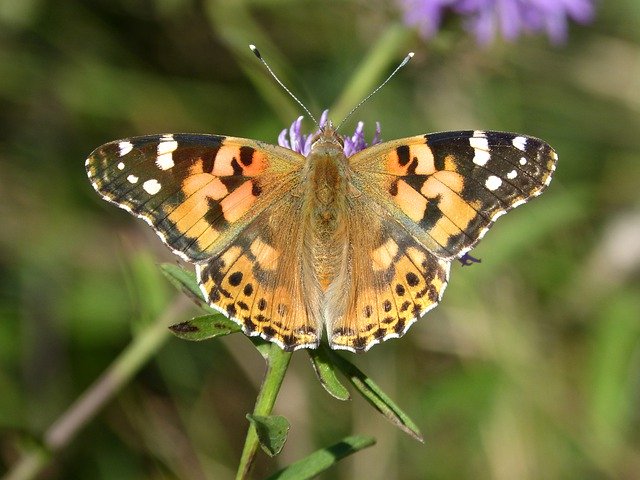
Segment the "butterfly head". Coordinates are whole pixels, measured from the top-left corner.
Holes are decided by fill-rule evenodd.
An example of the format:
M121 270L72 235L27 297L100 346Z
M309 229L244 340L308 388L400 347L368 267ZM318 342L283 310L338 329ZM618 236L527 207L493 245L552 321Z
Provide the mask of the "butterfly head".
M344 151L344 140L337 132L333 124L329 119L321 127L319 131L312 136L311 141L311 151L316 153L327 152L335 150Z

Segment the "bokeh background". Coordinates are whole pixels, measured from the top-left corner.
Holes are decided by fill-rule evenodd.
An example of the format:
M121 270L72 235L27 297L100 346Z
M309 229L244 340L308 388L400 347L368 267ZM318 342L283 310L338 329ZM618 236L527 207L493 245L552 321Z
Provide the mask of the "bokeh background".
M259 457L254 474L257 479L353 432L376 436L378 444L351 457L321 478L416 479L640 478L640 115L640 3L635 0L600 1L592 24L570 26L566 44L553 45L543 34L480 46L455 15L447 15L438 34L426 40L404 25L398 5L382 1L204 0L88 1L0 0L0 474L39 448L51 425L180 295L160 274L158 263L177 261L145 224L97 197L85 176L84 159L98 145L121 137L164 132L220 133L271 141L302 112L268 77L246 46L254 42L286 83L317 115L328 106L338 121L412 49L416 54L412 62L348 122L344 134L361 118L369 139L378 120L385 140L439 130L479 128L517 131L546 139L561 156L556 177L544 196L502 218L472 254L483 261L470 267L455 266L443 303L415 325L403 339L389 341L360 356L347 355L368 374L417 422L427 440L423 446L397 430L360 398L340 403L321 389L304 352L296 352L275 409L293 423L289 441L279 458ZM265 362L241 334L195 344L174 338L162 327L147 361L65 445L49 457L39 479L223 479L233 477ZM161 321L182 321L198 313L197 307L186 306Z

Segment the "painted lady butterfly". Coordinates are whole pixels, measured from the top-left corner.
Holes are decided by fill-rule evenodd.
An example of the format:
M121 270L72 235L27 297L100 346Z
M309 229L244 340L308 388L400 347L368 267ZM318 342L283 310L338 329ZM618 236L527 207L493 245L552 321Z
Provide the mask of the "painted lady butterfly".
M329 121L314 137L310 153L306 157L289 149L249 139L199 134L170 134L137 137L108 143L95 150L86 161L87 173L96 191L105 199L145 220L176 254L195 265L200 288L213 307L238 323L247 335L258 335L288 350L317 347L324 329L332 348L364 352L381 341L402 336L416 320L439 303L449 278L450 262L465 255L482 238L499 216L540 194L549 185L558 157L551 147L539 139L511 133L476 131L459 131L422 135L376 144L346 158L342 140Z

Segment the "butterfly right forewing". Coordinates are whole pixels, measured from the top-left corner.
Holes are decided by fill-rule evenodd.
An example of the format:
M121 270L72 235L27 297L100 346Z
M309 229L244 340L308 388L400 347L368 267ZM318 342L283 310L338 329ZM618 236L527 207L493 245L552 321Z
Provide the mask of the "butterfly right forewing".
M540 194L548 185L555 169L557 155L549 145L537 138L502 132L461 131L439 133L406 138L373 146L353 156L350 163L354 171L354 185L376 202L391 212L399 225L428 249L442 258L460 257L474 246L501 215Z

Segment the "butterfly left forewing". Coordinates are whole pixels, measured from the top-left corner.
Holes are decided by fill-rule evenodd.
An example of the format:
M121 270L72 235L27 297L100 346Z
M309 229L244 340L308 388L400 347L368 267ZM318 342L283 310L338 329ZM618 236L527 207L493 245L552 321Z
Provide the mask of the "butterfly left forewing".
M391 212L399 226L428 249L442 258L459 257L473 247L501 215L540 194L548 185L555 169L557 154L546 143L536 138L503 132L459 131L416 136L375 145L351 157L350 164L354 172L353 181L355 187Z
M247 225L276 198L290 189L305 158L290 150L246 139L203 134L167 134L137 137L111 142L96 149L86 160L87 172L93 186L102 197L141 218L151 225L165 243L177 254L189 261L196 262L204 260L227 246L243 228Z

